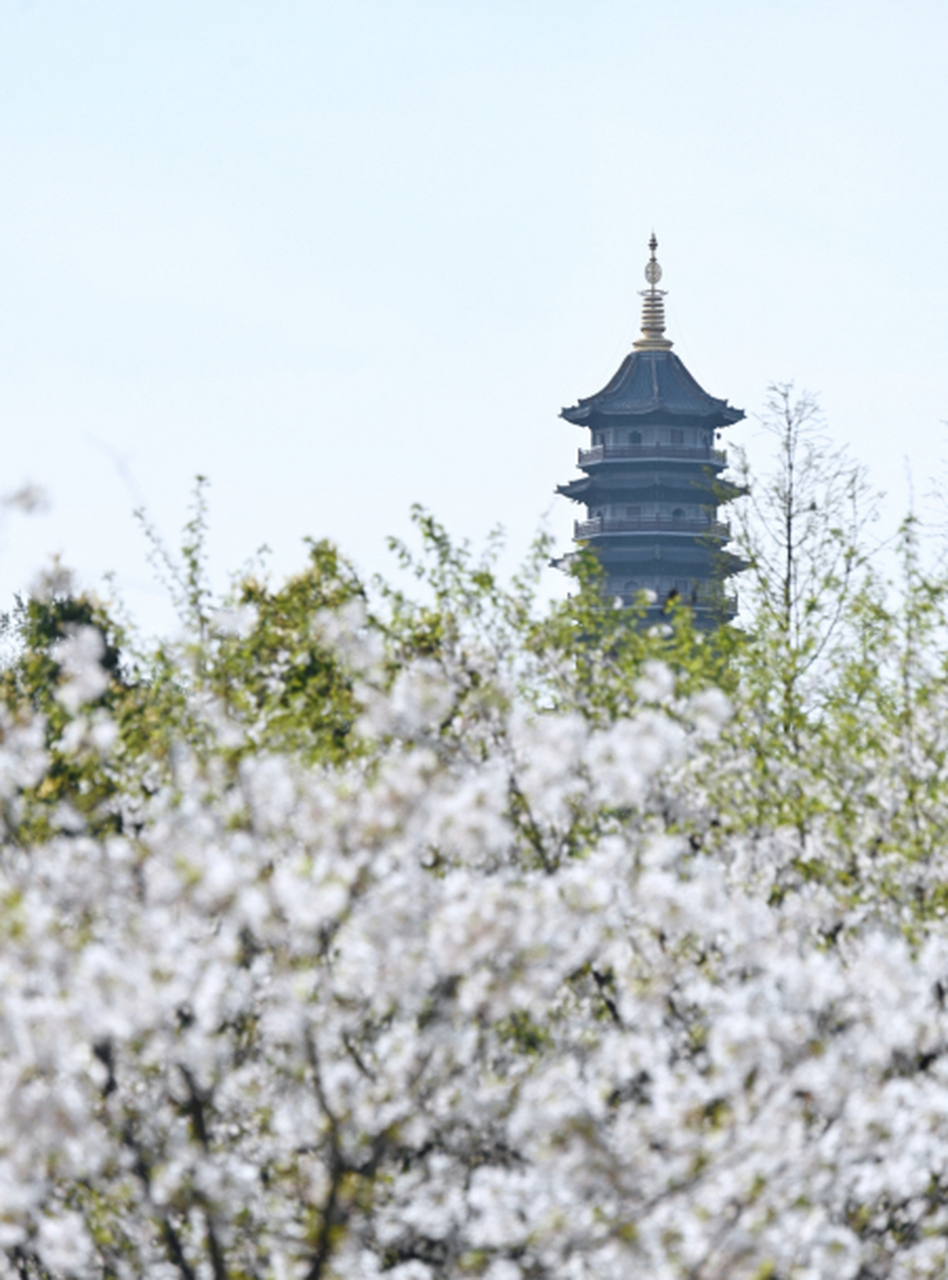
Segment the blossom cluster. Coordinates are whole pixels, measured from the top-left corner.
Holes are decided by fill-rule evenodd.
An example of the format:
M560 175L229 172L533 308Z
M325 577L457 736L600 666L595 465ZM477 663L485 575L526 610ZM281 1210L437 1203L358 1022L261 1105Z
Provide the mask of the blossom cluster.
M934 930L909 940L891 919L858 911L817 880L776 896L752 867L780 863L782 832L695 839L696 824L717 822L700 778L728 715L727 699L713 687L685 697L662 665L645 666L631 711L609 722L531 705L494 672L482 672L480 701L471 699L471 664L412 656L389 681L359 619L344 613L319 625L362 680L360 735L371 748L339 764L306 763L289 752L234 749L254 729L200 698L193 709L227 752L181 748L124 831L92 832L74 815L41 845L8 838L0 862L0 1237L4 1275L74 1277L344 1277L348 1280L542 1280L935 1278L948 1271L948 938ZM116 743L101 709L85 714L105 686L100 637L78 629L61 645L62 703L97 734L66 745L107 755ZM4 722L0 790L8 807L51 768L38 719ZM668 816L689 811L688 832Z

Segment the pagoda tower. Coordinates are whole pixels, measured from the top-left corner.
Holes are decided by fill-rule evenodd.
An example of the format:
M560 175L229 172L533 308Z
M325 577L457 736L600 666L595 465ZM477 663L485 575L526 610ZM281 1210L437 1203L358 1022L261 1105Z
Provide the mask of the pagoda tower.
M645 275L650 288L643 292L642 333L611 380L600 392L561 412L561 417L591 431L589 447L579 449L578 464L583 476L557 488L557 492L586 506L586 517L575 522L573 539L594 549L604 569L603 593L630 606L643 591L650 602L647 618L655 621L675 598L691 606L697 625L710 625L723 616L733 616L737 605L724 593L724 580L744 567L742 561L724 551L730 528L718 518L718 507L740 495L739 488L719 478L727 463L725 452L717 447L722 429L743 419L745 413L705 393L672 350L672 342L665 337L664 292L657 287L663 273L655 255L657 241L653 232Z

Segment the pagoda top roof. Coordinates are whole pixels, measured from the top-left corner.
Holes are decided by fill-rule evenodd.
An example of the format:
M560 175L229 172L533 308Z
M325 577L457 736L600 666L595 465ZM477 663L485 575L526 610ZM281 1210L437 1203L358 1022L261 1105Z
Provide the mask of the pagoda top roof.
M682 422L689 420L713 427L729 425L744 418L744 412L728 404L726 400L713 397L703 390L678 357L669 349L636 349L628 355L607 385L593 396L581 399L575 406L563 409L560 416L580 426L625 419L667 418Z

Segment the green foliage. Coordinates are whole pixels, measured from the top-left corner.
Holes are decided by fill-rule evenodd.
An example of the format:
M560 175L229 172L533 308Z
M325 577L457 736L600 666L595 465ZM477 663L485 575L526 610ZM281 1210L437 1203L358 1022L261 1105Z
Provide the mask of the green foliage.
M649 606L644 598L634 608L616 608L601 592L602 571L593 552L585 549L574 558L570 571L577 589L526 629L525 644L542 672L544 694L552 693L557 709L578 709L595 721L611 721L627 714L639 700L637 684L647 664L661 661L674 674L677 693L688 695L711 685L732 693L735 684L734 655L743 637L726 622L709 634L695 628L689 607L679 602L672 602L661 625L644 625Z
M13 661L0 673L4 702L11 707L28 706L30 710L47 718L52 736L58 736L66 725L68 714L55 698L60 681L60 664L53 655L54 647L79 626L93 626L99 630L106 642L101 664L114 682L118 680L123 636L102 604L88 595L69 595L18 597L12 616L4 618L4 631L15 639L15 655Z
M308 761L340 762L361 749L352 728L360 710L353 690L353 677L340 654L320 632L320 622L365 603L364 585L331 544L323 541L310 543L308 566L275 590L257 577L247 577L238 584L233 608L224 610L223 624L210 624L208 638L190 647L195 667L207 689L238 722L257 725L260 748L299 753Z
M182 554L183 571L162 551L163 564L177 575L175 597L186 625L183 641L146 646L116 620L115 609L89 594L55 594L20 600L3 626L13 654L0 675L0 698L15 725L29 715L41 717L50 765L37 789L24 789L12 824L23 843L43 840L64 824L99 834L134 829L138 802L171 776L170 763L184 743L204 761L217 757L233 769L247 750L289 751L309 761L339 762L363 749L351 731L359 710L353 691L353 678L338 650L320 634L320 621L364 600L363 586L332 545L312 542L306 568L275 590L257 576L244 576L229 599L216 605L204 571L203 484L197 490L201 515L188 522ZM65 678L55 649L81 628L93 628L104 640L101 662L109 681L101 695L75 713L60 697ZM231 750L226 737L209 733L207 722L192 715L196 692L219 705L222 716L253 727L253 737ZM97 723L108 724L116 740L96 742Z
M105 641L100 663L108 677L108 685L92 706L111 717L127 720L128 700L136 694L121 667L122 633L102 603L85 594L18 598L12 615L3 619L4 630L14 641L14 657L0 673L0 697L14 723L28 716L42 717L50 764L38 788L26 790L18 823L20 838L27 842L46 839L62 820L91 823L98 832L116 828L117 820L111 804L117 793L116 781L94 750L70 750L63 744L64 734L74 718L57 696L65 678L55 648L81 627L94 627Z
M925 881L925 862L947 837L948 578L925 568L919 522L910 517L898 537L900 581L884 582L866 539L875 511L861 468L826 443L813 400L773 387L764 423L777 444L774 469L757 480L741 461L734 551L744 562L741 625L725 621L709 632L695 628L688 607L676 601L654 626L646 602L621 610L604 597L600 565L589 550L572 557L568 597L544 604L538 587L552 550L548 537L538 538L523 569L507 583L498 572L499 533L478 556L420 507L413 511L418 549L392 542L398 565L418 588L364 582L331 543L312 541L303 570L276 587L259 568L240 575L225 599L216 599L206 575L206 481L198 480L180 554L171 554L146 522L153 558L179 610L184 638L145 647L102 600L61 591L21 602L5 626L14 652L0 675L0 695L13 725L29 713L42 715L51 766L38 790L25 788L14 824L24 842L43 838L64 821L83 821L93 831L126 830L135 820L136 799L155 790L183 742L207 768L215 759L233 771L247 750L289 752L309 764L338 764L376 752L406 730L372 723L372 699L421 663L448 673L456 696L439 721L443 744L485 754L496 716L515 692L539 714L572 713L597 726L617 722L654 697L691 732L689 702L708 690L726 693L734 712L723 734L699 753L698 805L665 813L665 823L707 850L736 834L781 833L794 852L774 875L774 895L817 878L859 898L869 880L912 898L913 915L945 911L946 888ZM102 634L107 687L78 715L64 704L57 645L84 626ZM109 752L95 749L93 727L99 713L114 724L118 742ZM195 693L219 709L220 733L192 715ZM512 789L509 812L525 832L533 819ZM581 852L590 836L578 817L570 852ZM660 668L669 674L658 693L648 674ZM910 886L899 866L918 866ZM872 866L851 851L872 849ZM226 723L245 729L231 742Z

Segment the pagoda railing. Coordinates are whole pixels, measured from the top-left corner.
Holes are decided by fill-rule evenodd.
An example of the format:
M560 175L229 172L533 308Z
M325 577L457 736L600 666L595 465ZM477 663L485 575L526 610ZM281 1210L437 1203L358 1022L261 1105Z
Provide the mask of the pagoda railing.
M693 609L718 612L731 619L737 614L739 605L738 597L735 593L715 592L699 588L696 594L683 593L676 596ZM658 608L662 609L674 598L670 595L665 598L664 602L653 603L652 608Z
M626 460L644 458L670 458L726 464L727 456L724 451L705 446L630 444L621 445L600 445L578 450L578 463L580 467L605 460Z
M711 609L722 612L731 618L738 612L738 598L736 594L699 588L695 600L689 600L685 597L686 601L694 607L700 609Z
M651 595L650 608L662 612L675 597L693 609L706 612L713 611L732 619L738 612L739 602L737 594L725 592L706 585L701 585L691 592L680 593L676 592L669 593L662 601ZM642 592L632 592L626 599L629 605L641 598Z
M574 539L581 540L602 534L621 533L659 532L688 533L726 539L730 536L730 525L724 522L696 517L679 517L667 515L657 515L633 518L594 517L583 521L574 521Z

